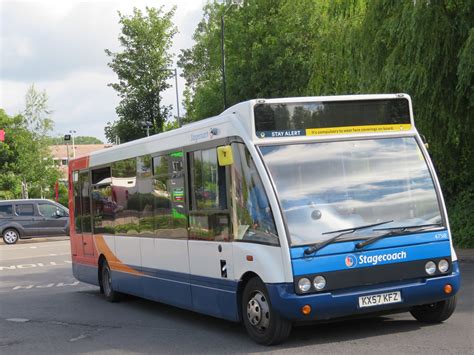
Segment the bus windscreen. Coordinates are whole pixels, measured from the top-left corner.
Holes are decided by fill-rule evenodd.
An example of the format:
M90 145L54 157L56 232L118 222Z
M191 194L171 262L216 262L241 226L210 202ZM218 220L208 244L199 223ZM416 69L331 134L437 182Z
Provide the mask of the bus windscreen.
M398 131L409 130L411 126L409 104L408 100L404 98L394 99L315 102L287 103L262 103L254 106L255 126L256 134L258 138L279 137L308 136L334 134L346 134L376 132Z

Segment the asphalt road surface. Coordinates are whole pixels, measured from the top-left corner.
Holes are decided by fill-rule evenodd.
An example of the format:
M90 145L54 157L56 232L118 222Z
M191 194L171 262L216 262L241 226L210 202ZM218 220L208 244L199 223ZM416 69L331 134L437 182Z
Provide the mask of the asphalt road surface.
M463 283L456 313L443 324L423 325L414 320L408 313L328 324L322 324L295 328L286 343L272 347L266 347L256 344L249 338L241 325L186 311L165 305L131 297L119 303L109 303L102 299L96 287L77 282L72 276L69 251L69 240L18 244L13 246L0 245L0 354L25 354L29 353L52 354L77 353L216 353L245 352L363 354L395 354L406 353L429 354L473 354L474 324L473 308L474 300L474 263L461 264Z

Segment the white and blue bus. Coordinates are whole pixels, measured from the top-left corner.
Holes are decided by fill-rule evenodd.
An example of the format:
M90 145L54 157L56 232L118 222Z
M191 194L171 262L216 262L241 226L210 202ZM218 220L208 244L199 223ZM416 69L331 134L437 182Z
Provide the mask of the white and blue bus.
M97 285L107 300L116 301L121 294L130 294L244 324L249 335L257 342L269 345L283 341L289 334L294 323L322 321L356 315L408 311L420 322L443 322L454 312L460 281L459 267L452 243L446 210L438 180L426 149L414 125L410 96L403 94L390 94L250 100L233 106L217 116L170 131L103 150L71 161L69 165L72 264L74 275L78 280Z

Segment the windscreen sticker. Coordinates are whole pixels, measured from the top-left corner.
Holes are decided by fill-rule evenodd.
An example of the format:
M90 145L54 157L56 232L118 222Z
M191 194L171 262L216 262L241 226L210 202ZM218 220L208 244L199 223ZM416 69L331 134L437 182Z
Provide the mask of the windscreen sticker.
M258 138L280 138L285 137L308 136L343 134L364 133L377 133L384 132L403 131L407 131L411 129L411 124L393 124L391 125L377 125L355 126L338 127L320 128L311 128L300 130L290 130L268 131L257 131L256 134Z

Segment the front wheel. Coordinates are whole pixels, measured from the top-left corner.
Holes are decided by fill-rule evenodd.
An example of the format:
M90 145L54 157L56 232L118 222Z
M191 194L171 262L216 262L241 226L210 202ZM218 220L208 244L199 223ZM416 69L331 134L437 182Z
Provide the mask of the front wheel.
M103 291L105 299L110 302L116 302L120 300L120 295L118 292L113 289L112 282L112 276L110 268L107 262L107 261L104 260L103 262L101 274L101 278Z
M14 229L6 229L3 233L3 239L5 243L6 244L11 245L17 243L17 242L19 238L19 233Z
M439 323L444 321L448 319L453 313L456 307L457 300L456 295L446 300L430 304L419 306L413 307L410 311L414 318L421 322L426 323Z
M242 313L244 325L250 337L258 343L265 345L275 345L285 340L289 335L291 331L291 322L283 318L273 309L265 286L261 280L257 278L252 278L246 285L243 292L242 301Z

